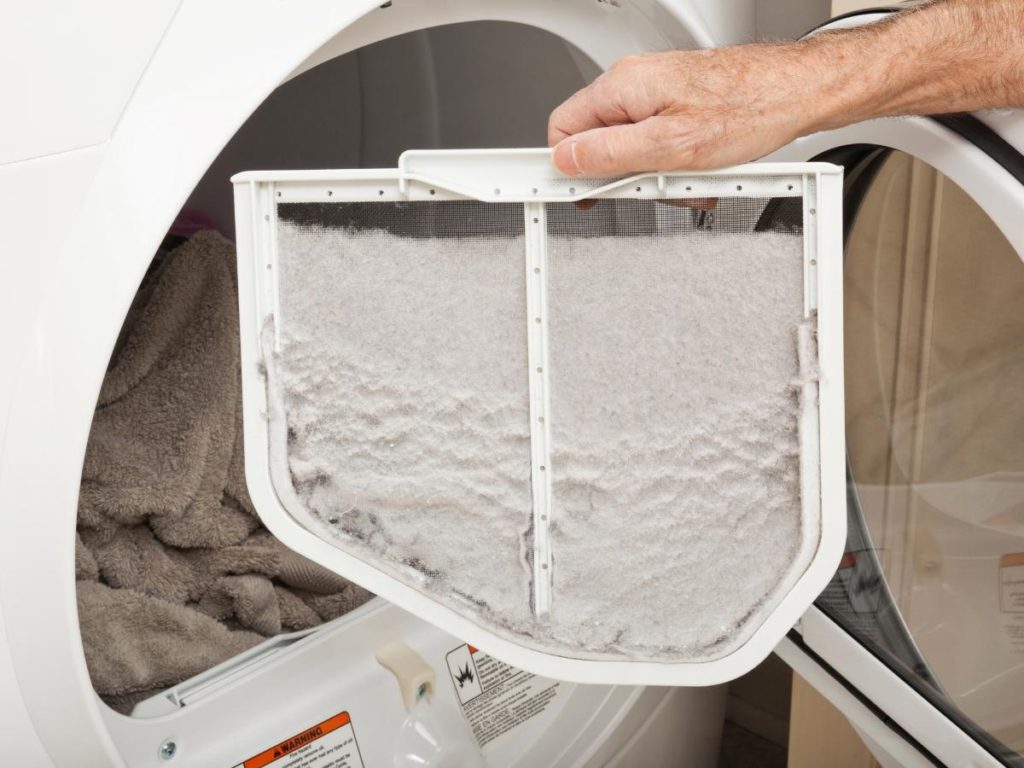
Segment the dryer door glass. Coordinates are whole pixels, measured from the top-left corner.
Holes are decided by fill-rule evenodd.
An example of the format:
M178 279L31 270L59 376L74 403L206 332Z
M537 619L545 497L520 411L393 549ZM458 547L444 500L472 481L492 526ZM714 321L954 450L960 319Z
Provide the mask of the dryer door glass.
M845 284L846 405L849 487L849 535L843 564L817 604L1007 762L1015 762L1024 746L1024 310L1024 262L988 216L961 188L922 161L897 151L861 147L858 161L847 166Z

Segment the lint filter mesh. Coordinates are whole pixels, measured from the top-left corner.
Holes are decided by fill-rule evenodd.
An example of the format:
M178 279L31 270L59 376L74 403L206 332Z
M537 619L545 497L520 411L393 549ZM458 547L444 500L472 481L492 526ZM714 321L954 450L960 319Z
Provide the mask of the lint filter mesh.
M507 638L542 651L592 659L709 660L731 653L758 627L810 562L820 520L801 508L800 415L815 370L814 333L804 310L804 248L800 200L732 197L713 201L600 200L591 206L551 202L534 218L521 204L465 201L276 204L277 308L263 338L272 426L270 450L275 476L289 482L290 511L321 537ZM528 237L543 240L542 257L525 255ZM531 350L530 334L542 332L543 355ZM540 281L543 299L527 296L530 280Z

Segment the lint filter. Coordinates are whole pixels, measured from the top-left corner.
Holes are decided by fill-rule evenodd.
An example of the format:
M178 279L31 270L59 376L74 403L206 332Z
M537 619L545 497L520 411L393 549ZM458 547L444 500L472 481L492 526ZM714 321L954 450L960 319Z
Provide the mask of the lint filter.
M767 655L829 581L841 554L845 533L842 311L842 170L825 163L753 164L715 172L642 174L615 179L564 177L552 167L549 150L406 151L396 169L247 172L235 176L246 473L254 505L266 526L289 547L507 662L548 677L593 683L694 685L721 682L745 673Z

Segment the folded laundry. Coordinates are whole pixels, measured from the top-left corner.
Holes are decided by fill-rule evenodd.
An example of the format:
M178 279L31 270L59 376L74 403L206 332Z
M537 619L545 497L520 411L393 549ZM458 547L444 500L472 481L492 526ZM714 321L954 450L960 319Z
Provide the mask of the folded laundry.
M214 231L201 231L169 253L148 274L129 315L100 392L85 459L80 493L76 564L79 614L86 659L96 691L117 709L128 712L136 702L224 660L274 634L311 627L346 613L372 597L369 593L286 548L259 524L246 489L243 468L236 286L233 245Z

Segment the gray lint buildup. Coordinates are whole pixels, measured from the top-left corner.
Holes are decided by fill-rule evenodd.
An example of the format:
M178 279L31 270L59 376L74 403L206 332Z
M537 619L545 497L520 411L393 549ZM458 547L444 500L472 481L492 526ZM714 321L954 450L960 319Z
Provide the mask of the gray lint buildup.
M807 566L818 537L818 518L802 509L799 432L801 383L813 374L813 354L798 356L798 336L809 338L803 311L803 242L800 233L751 231L764 201L720 201L721 227L701 228L696 211L633 201L582 211L565 204L549 206L548 275L550 389L552 593L550 614L536 618L531 605L533 529L528 381L526 279L521 206L453 203L278 207L279 346L269 365L270 400L282 404L288 439L271 448L272 461L287 463L293 509L318 535L503 636L547 652L597 659L707 660L729 654L759 626Z

